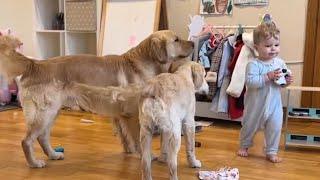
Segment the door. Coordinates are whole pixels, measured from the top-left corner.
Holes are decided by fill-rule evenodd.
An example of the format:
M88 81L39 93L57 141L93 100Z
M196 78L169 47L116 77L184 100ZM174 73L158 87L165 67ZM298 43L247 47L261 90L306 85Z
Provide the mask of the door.
M302 86L320 87L320 4L319 0L308 0L307 14L306 31L305 48L304 55ZM315 107L320 108L320 92L302 92L301 99L301 107Z

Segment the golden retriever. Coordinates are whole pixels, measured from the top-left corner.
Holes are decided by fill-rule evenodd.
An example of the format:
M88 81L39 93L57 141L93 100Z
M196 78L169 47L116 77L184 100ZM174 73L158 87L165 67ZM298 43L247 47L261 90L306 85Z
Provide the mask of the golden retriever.
M162 153L159 158L162 161L167 162L170 172L170 179L174 180L178 179L177 174L177 157L181 142L181 126L184 134L186 145L186 152L188 161L190 167L201 167L201 162L195 158L195 122L194 118L195 114L195 92L201 92L208 94L209 88L205 78L205 71L202 65L191 61L181 63L182 65L172 64L171 70L174 74L164 73L159 75L147 81L145 87L143 88L139 104L140 135L140 139L142 155L142 179L151 180L151 144L153 132L156 126L158 126L160 130L162 139L161 143Z
M103 87L110 86L126 86L133 83L142 83L151 78L163 72L167 72L173 60L182 57L189 56L193 51L193 43L179 39L174 32L166 30L153 33L138 45L122 55L109 55L100 57L93 55L75 55L56 57L41 61L37 61L26 57L16 52L4 41L0 41L0 71L7 79L11 80L17 76L22 75L19 95L23 109L27 124L27 130L26 135L22 141L22 146L27 163L31 167L40 168L45 166L45 161L35 159L33 147L33 142L37 139L45 154L51 159L64 159L64 154L59 152L55 152L50 144L50 129L59 113L60 108L63 104L76 105L76 102L71 98L64 99L63 90L64 85L72 81L85 84ZM119 136L124 138L127 137L123 134ZM126 133L123 131L119 130L118 132ZM115 123L120 122L115 119ZM122 127L120 123L117 127Z

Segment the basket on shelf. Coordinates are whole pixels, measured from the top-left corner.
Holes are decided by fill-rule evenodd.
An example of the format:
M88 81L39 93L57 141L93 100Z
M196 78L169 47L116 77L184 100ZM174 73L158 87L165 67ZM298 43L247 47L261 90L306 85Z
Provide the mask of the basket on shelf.
M97 29L96 22L96 16L97 12L96 5L96 0L66 0L65 9L66 7L66 30L73 31L94 31Z

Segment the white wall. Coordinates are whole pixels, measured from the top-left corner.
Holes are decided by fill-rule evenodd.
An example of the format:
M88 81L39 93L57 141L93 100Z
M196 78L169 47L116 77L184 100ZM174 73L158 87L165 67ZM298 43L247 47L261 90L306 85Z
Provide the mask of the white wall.
M23 48L23 52L25 55L34 56L35 53L33 41L33 0L1 0L0 13L0 29L2 29L11 28L15 33L22 41L24 44Z

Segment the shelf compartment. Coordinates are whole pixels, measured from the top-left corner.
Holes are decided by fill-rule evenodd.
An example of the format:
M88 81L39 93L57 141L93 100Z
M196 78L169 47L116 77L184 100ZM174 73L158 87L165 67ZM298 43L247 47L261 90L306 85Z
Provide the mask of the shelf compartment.
M35 13L36 29L41 30L53 30L53 23L56 18L56 14L57 14L64 11L64 0L35 0Z
M297 134L286 133L286 145L304 146L316 146L320 147L320 136L315 135Z
M37 55L37 59L41 60L62 55L64 55L64 44L63 46L64 41L61 42L61 40L64 40L64 33L49 33L37 32L36 35L36 46L38 54Z
M320 109L312 108L299 108L289 107L288 110L288 118L306 119L320 120ZM295 112L299 113L300 112L307 113L310 115L306 116L292 115Z
M97 53L97 48L96 50L97 44L97 38L95 33L93 33L77 32L67 31L66 34L66 55L83 54L91 54L96 55Z
M36 32L41 33L62 33L66 31L62 30L36 30Z

